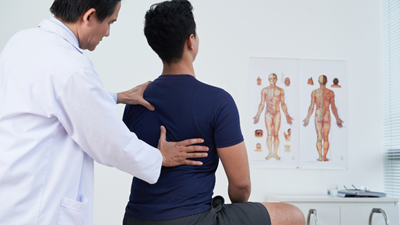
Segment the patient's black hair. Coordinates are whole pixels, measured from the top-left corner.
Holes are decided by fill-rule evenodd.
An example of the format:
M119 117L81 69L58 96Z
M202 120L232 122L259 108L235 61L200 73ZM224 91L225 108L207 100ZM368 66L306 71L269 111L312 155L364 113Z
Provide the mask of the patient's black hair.
M185 0L174 0L170 1L166 1L152 5L145 15L145 22L144 33L150 46L158 55L164 63L170 64L173 62L179 62L183 55L184 46L188 38L192 33L196 38L196 25L192 11L193 7L189 1Z

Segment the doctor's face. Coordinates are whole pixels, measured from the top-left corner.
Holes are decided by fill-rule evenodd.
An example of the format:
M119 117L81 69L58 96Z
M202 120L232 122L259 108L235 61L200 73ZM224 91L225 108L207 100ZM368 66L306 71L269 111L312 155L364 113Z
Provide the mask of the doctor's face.
M100 23L100 22L97 18L96 13L92 16L96 18L92 18L90 19L94 20L88 28L84 35L83 40L79 40L80 44L80 48L84 49L88 49L89 51L93 51L101 41L102 41L103 37L108 37L110 34L110 26L117 20L118 16L121 6L121 2L119 2L116 6L114 13L109 17L108 17Z

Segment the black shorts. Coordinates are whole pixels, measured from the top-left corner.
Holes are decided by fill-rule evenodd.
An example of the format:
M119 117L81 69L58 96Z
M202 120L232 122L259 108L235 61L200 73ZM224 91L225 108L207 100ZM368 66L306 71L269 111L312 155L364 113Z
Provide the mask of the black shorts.
M250 202L242 203L224 204L224 199L220 196L215 196L211 202L211 209L202 213L184 217L168 220L159 221L138 219L131 216L125 213L123 225L271 225L270 217L266 208L260 203L254 203Z

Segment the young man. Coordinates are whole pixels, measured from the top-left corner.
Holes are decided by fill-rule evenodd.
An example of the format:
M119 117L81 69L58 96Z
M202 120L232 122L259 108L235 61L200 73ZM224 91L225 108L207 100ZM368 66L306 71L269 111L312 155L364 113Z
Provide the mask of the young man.
M163 138L160 142L160 150L146 144L127 129L116 112L116 100L102 88L102 84L90 60L82 54L82 49L94 50L103 37L109 36L111 23L116 22L121 5L120 0L55 0L50 10L55 17L42 21L37 28L21 31L12 37L0 55L0 218L0 224L88 225L93 223L93 159L102 164L115 167L151 183L157 182L162 165L174 166L184 163L195 165L194 161L187 161L186 158L199 157L199 155L187 155L186 151L193 151L194 146L187 147L182 143L167 143ZM150 104L144 101L141 94L147 85L117 95L117 102L121 101L144 104L150 108Z
M224 90L200 82L196 78L193 66L199 47L199 38L196 32L196 26L192 12L192 5L187 0L172 0L153 5L145 16L145 33L148 43L161 59L163 63L162 75L150 84L144 93L144 98L156 107L155 111L151 112L140 106L127 105L125 110L123 119L127 126L141 138L153 146L157 146L158 135L156 133L162 124L168 129L167 140L177 141L192 137L201 137L205 140L204 144L210 148L208 157L204 158L202 167L184 166L163 168L158 182L151 185L138 178L133 178L130 199L127 206L123 224L128 225L154 224L158 225L181 224L260 224L304 224L304 218L299 210L293 206L285 204L257 203L247 203L251 189L250 175L246 149L240 127L238 111L232 97ZM215 173L220 157L229 181L228 191L230 199L233 204L224 204L224 199L219 196L212 199L215 182Z

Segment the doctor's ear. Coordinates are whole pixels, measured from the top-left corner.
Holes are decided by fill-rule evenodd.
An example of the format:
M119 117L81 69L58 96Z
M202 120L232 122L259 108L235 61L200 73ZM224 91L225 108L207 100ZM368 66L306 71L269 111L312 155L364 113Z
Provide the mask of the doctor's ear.
M97 11L93 8L90 9L83 14L82 18L84 23L88 23L93 19L94 19L96 12Z

